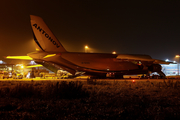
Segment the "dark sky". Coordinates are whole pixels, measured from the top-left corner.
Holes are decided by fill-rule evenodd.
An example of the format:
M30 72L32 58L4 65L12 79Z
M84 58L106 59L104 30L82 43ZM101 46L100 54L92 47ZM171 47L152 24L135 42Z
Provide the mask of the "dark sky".
M95 52L105 52L110 53L115 50L119 54L149 54L152 58L165 60L166 58L173 59L176 54L180 54L180 0L108 0L25 0L14 0L16 1L7 0L5 1L1 1L0 14L0 57L8 55L26 55L27 53L35 51L32 32L30 24L30 19L29 15L36 15L42 17L46 23L66 49L73 52L84 52L84 46L87 45Z

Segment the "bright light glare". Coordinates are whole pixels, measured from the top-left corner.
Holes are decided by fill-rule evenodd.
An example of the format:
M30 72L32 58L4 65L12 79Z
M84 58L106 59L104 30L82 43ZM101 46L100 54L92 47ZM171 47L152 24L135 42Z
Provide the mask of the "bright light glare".
M90 48L86 45L85 48L86 49Z
M11 67L8 68L11 72L12 68Z
M135 83L135 80L131 81L134 83Z
M180 55L176 55L175 57L180 57Z
M22 64L21 68L23 69L24 67Z
M170 60L168 59L164 60L167 62Z
M36 64L35 61L31 61L30 64Z
M116 54L115 50L114 52L113 50L112 54Z

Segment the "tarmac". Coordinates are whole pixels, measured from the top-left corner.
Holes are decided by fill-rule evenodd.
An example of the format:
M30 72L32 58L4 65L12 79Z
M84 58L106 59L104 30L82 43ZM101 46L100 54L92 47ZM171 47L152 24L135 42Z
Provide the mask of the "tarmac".
M0 81L88 81L86 80L93 81L133 81L131 82L136 81L134 82L141 81L160 81L158 82L166 80L165 81L171 80L176 81L180 81L180 79L171 79L173 78L167 79L140 79L134 78L136 79L131 78L119 79L94 79L80 78L66 79L49 78L44 78L46 79L42 78L30 78L16 79L8 78L10 79L2 79L1 77Z

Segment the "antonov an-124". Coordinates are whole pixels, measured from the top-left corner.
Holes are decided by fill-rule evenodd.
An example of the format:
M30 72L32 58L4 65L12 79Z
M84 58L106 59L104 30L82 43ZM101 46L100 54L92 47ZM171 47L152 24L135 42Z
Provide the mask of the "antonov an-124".
M33 33L35 44L36 42L36 52L34 52L27 54L29 58L33 60L37 63L42 65L46 67L49 66L55 66L66 71L67 71L73 75L76 76L82 73L93 78L108 78L106 77L115 78L123 78L123 75L130 75L145 74L149 75L149 73L156 72L161 76L165 78L165 74L161 71L162 68L160 64L170 64L166 62L161 60L153 59L148 55L134 54L122 54L100 53L90 53L76 52L72 52L66 51L66 50L60 42L54 35L45 23L42 18L38 17L39 16L30 15L31 21L31 25ZM10 55L9 58L11 58Z

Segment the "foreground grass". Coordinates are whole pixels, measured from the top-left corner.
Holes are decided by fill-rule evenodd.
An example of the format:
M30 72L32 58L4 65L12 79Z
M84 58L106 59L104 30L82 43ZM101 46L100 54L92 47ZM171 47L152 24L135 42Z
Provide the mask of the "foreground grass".
M128 81L113 81L109 82L105 81L74 82L53 82L49 81L39 82L26 82L28 83L10 82L6 87L6 82L2 82L1 84L0 96L1 94L0 105L0 118L3 119L94 119L141 119L155 119L159 120L174 119L180 119L180 83L177 81L168 80L161 82L140 81L133 83L132 81Z

